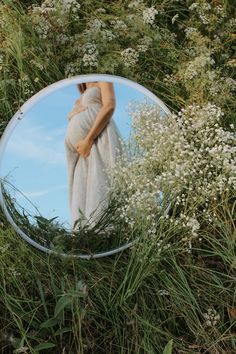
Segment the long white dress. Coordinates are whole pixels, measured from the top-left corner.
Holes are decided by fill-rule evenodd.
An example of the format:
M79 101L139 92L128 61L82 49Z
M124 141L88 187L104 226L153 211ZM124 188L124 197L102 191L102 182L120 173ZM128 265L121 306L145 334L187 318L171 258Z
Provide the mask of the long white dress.
M86 219L82 221L82 225L90 219L90 225L94 226L99 217L108 204L107 195L109 183L109 179L105 169L108 167L114 167L117 159L122 153L121 135L114 121L111 117L106 126L94 141L89 156L85 158L79 155L76 149L79 140L85 138L95 120L98 113L102 106L101 94L101 90L97 85L89 88L81 95L81 104L86 109L73 115L69 120L65 137L65 144L68 172L68 183L69 205L71 217L71 223L73 230L77 230L74 224L77 219L81 217L80 210L82 211L83 215ZM94 213L91 218L92 211Z

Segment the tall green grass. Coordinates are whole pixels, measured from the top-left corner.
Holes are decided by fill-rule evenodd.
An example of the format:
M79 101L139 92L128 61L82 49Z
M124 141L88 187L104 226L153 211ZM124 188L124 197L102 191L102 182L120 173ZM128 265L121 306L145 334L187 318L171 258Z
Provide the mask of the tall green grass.
M203 211L198 210L200 226L197 242L193 242L191 252L187 252L179 240L187 230L175 225L167 218L162 219L155 235L150 239L148 233L149 224L137 224L138 242L127 250L105 258L89 260L62 258L42 253L33 248L20 238L9 224L1 211L0 220L0 353L26 353L85 354L89 353L132 354L232 354L236 352L236 337L235 272L236 266L235 243L236 238L235 213L236 200L233 190L230 194L224 193L219 199L210 201L207 211L212 215L212 222L208 222ZM218 50L214 49L215 68L221 68L228 77L235 78L235 67L226 65L228 60L234 59L233 28L230 24L234 17L235 10L231 1L217 1L225 9L227 16L223 21L212 15L210 25L204 25L196 14L189 12L190 1L144 2L147 7L154 6L163 11L157 22L162 31L143 24L141 11L129 9L127 1L81 1L80 20L71 20L66 29L71 41L66 45L57 42L56 35L64 32L55 25L45 40L39 38L27 7L32 1L23 2L3 0L0 5L0 53L3 57L0 74L0 129L2 134L10 119L24 101L49 84L64 78L66 65L70 62L76 67L76 74L96 72L123 76L138 82L151 90L168 105L171 110L176 111L188 103L212 100L226 112L224 123L226 127L235 122L235 102L233 93L219 94L212 98L203 72L201 77L185 82L182 69L186 67L189 59L186 50L199 48L199 42L189 43L185 37L183 29L187 27L196 27L215 49L214 34L221 36ZM83 67L80 54L74 48L83 44L87 36L78 37L91 20L98 17L105 21L117 18L126 21L131 12L135 17L128 30L123 31L116 41L109 43L98 38L100 53L98 67ZM120 56L121 50L135 45L144 34L153 37L153 44L147 52L140 55L139 63L127 69ZM180 74L176 85L164 81L165 74ZM218 321L207 320L208 309L216 310ZM171 213L173 219L181 212L181 208L173 206ZM180 14L177 22L171 24L171 19L176 13ZM98 8L105 8L106 13L98 12ZM176 24L184 26L181 30Z

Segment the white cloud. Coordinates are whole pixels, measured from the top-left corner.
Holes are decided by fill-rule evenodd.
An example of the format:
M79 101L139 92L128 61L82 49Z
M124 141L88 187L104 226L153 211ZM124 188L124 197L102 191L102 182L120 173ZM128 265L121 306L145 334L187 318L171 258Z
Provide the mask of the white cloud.
M30 191L32 192L22 191L22 193L23 193L25 197L30 198L39 197L52 193L50 192L54 192L56 190L67 189L68 186L66 185L61 185L53 188L37 191Z
M61 137L63 129L57 129L52 133L48 134L41 128L44 128L39 126L32 129L27 129L23 131L19 132L14 132L8 142L6 147L5 156L9 153L14 154L16 157L19 156L25 160L30 159L37 160L37 161L55 165L65 165L66 161L65 151L64 146L64 137Z

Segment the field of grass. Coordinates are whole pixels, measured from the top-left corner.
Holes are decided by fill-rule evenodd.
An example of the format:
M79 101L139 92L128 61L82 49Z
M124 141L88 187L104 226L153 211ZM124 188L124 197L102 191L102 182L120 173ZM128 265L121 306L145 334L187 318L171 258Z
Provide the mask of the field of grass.
M137 82L155 93L175 114L165 127L163 137L145 125L144 132L156 139L150 147L144 138L147 159L142 167L142 175L134 168L130 177L137 182L132 188L141 196L145 195L145 183L153 176L165 186L171 185L176 198L168 214L157 221L144 210L142 197L136 199L137 214L131 214L133 195L128 194L124 211L139 236L137 243L130 248L109 257L89 260L62 258L42 253L33 248L17 235L0 209L0 353L113 354L236 354L236 157L235 50L236 26L234 1L212 0L181 1L177 0L157 1L52 0L36 1L2 0L0 4L0 134L2 134L13 115L27 99L44 87L64 78L87 73L104 73L122 76ZM177 148L187 145L183 155ZM130 226L127 230L127 238L132 231ZM153 146L157 147L157 156L153 152ZM141 215L145 222L140 222Z

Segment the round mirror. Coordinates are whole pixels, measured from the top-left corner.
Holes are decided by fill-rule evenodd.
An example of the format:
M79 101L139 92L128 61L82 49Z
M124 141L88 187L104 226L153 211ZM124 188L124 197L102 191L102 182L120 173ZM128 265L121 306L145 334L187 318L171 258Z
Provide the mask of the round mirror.
M171 112L161 100L144 87L130 80L117 76L102 74L88 74L65 79L48 86L30 98L11 119L1 139L0 152L0 202L6 217L20 236L40 250L51 253L87 259L101 257L113 254L130 246L137 240L135 232L132 239L127 239L125 219L119 218L119 203L111 191L112 173L120 161L131 161L134 155L131 139L132 133L132 115L130 107L141 103L155 105L163 117Z

